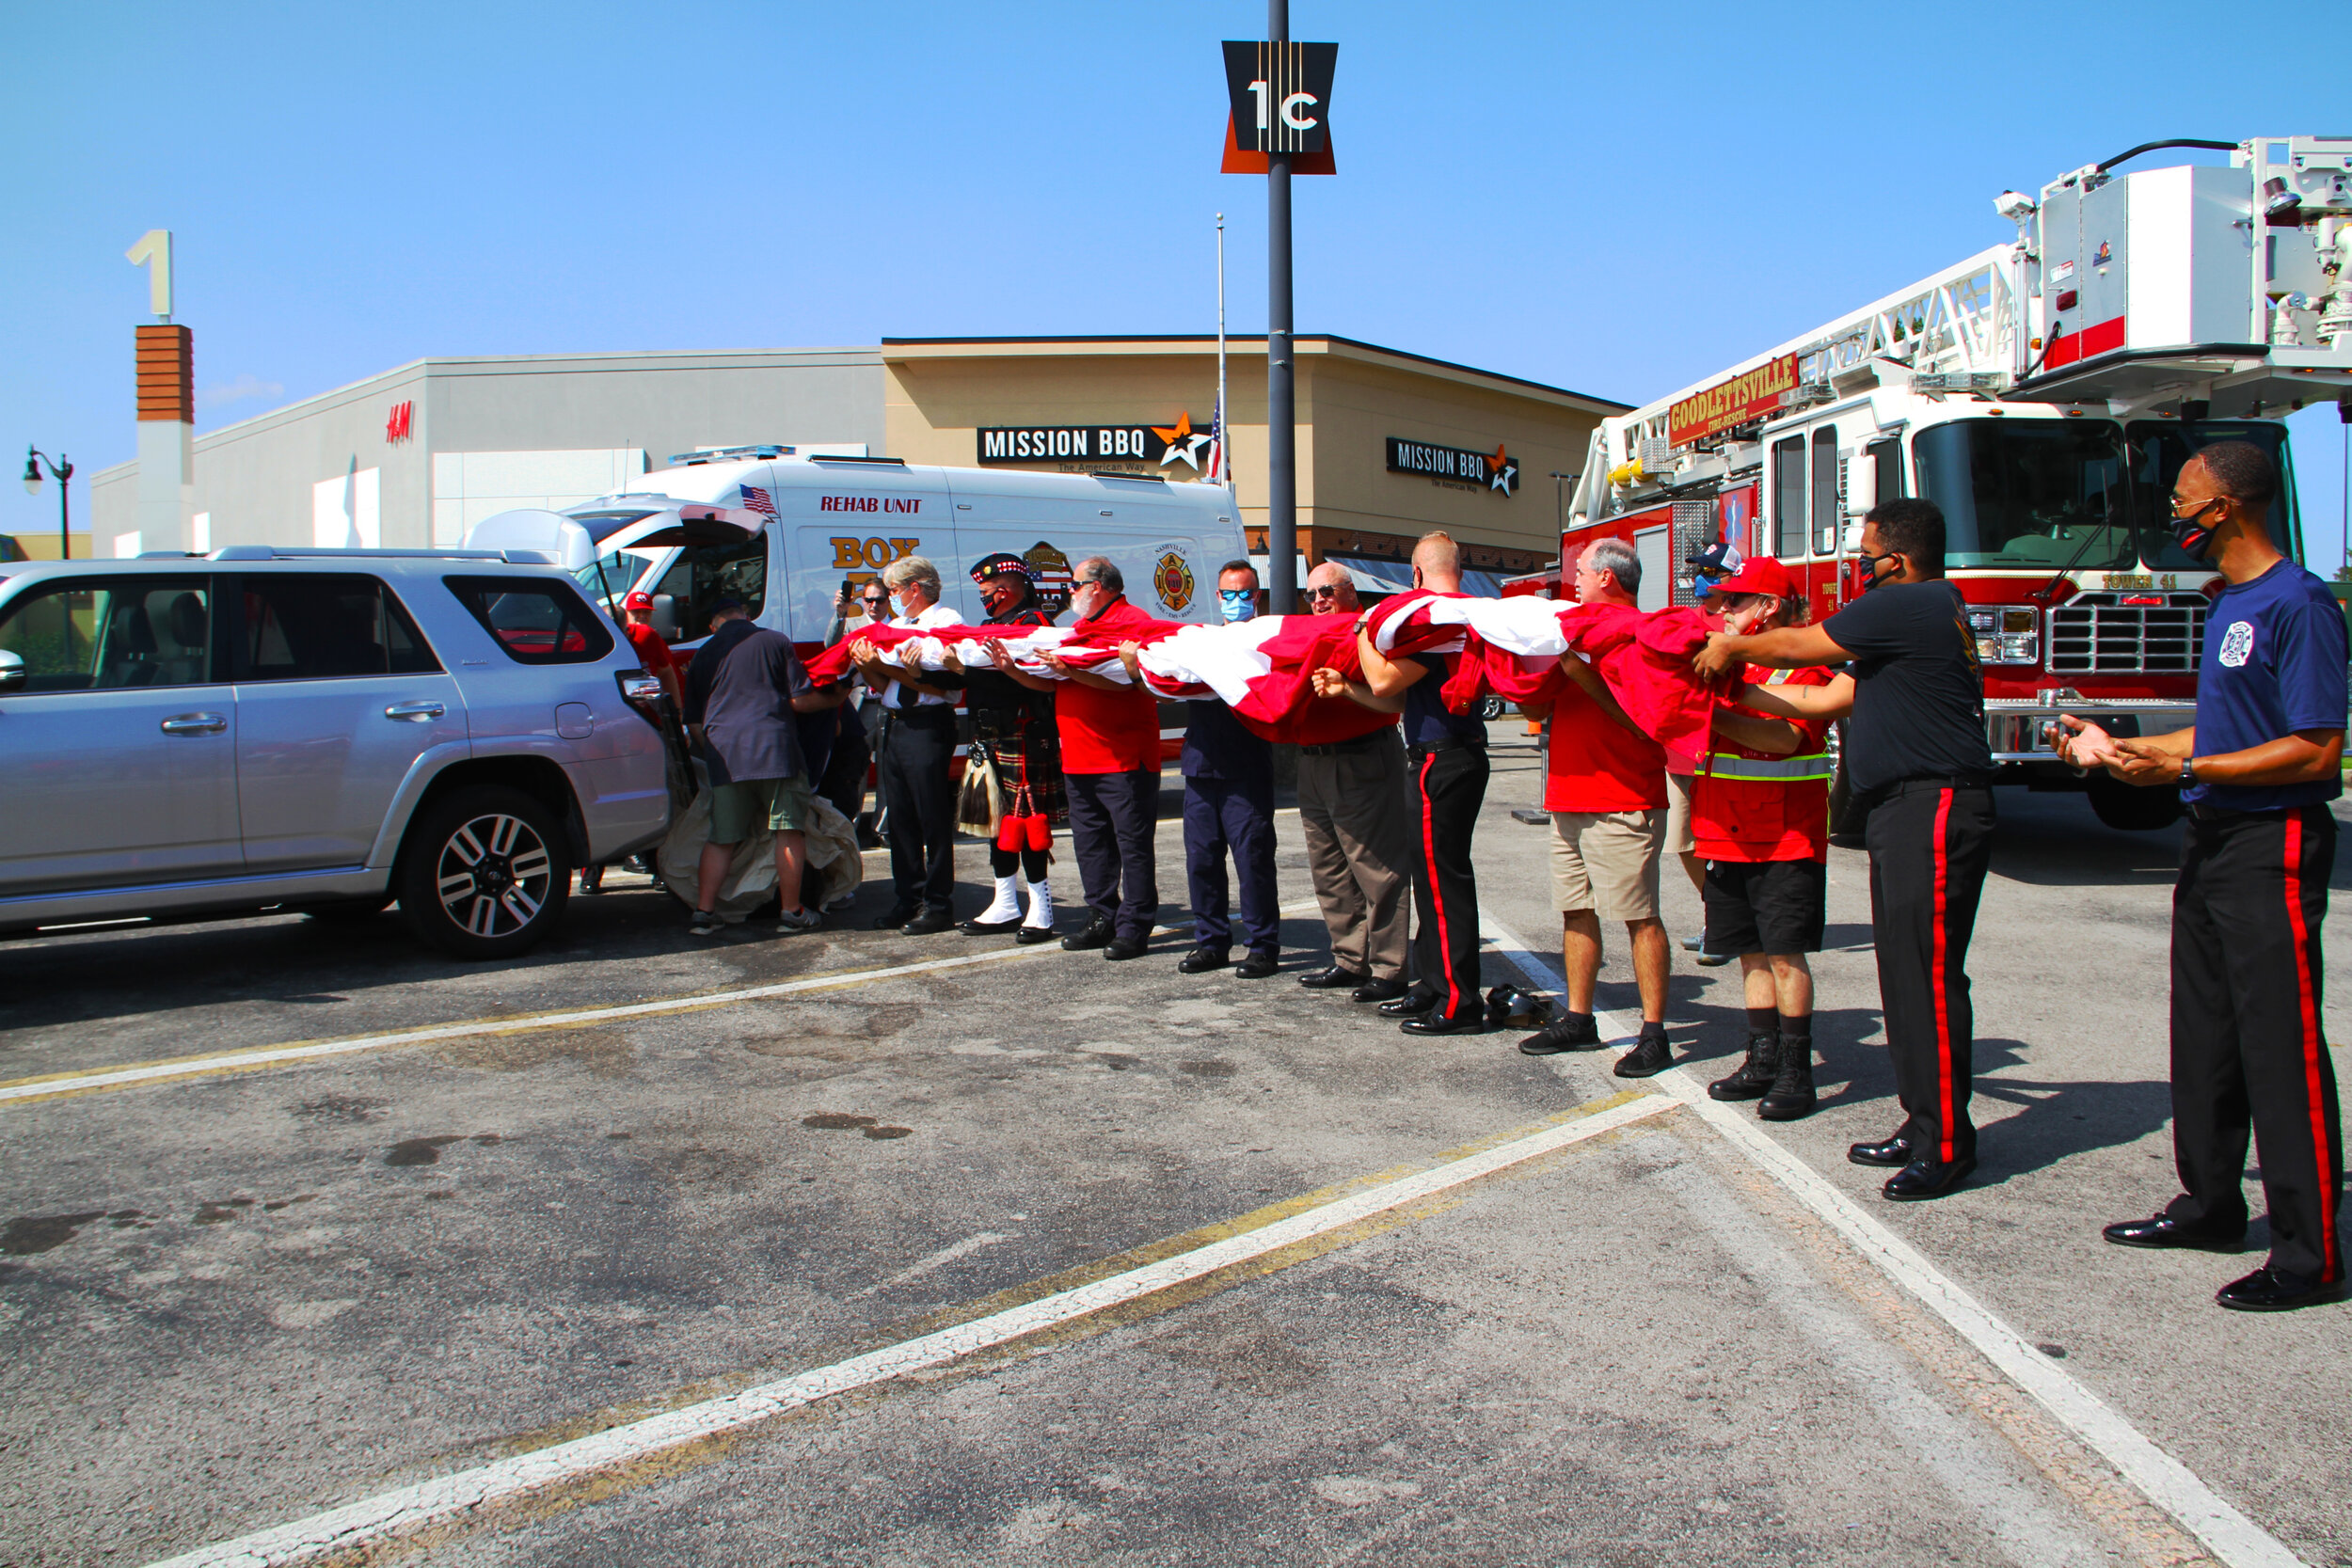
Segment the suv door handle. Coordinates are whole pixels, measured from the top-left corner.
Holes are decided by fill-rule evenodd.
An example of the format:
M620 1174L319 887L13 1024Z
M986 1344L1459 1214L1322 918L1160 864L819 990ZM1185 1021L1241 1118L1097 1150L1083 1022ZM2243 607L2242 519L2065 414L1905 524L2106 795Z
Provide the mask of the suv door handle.
M436 701L415 701L390 705L384 709L386 718L396 721L423 721L443 718L446 711L445 704Z
M168 717L161 721L160 730L168 735L206 735L222 733L227 728L227 719L222 715L199 712Z

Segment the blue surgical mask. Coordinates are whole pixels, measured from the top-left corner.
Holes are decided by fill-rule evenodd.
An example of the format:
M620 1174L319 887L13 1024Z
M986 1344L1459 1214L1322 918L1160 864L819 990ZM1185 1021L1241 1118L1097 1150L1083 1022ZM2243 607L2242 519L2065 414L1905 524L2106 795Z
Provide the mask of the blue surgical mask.
M1227 590L1219 589L1218 594L1223 619L1230 624L1248 621L1256 616L1256 595L1254 590L1243 589Z

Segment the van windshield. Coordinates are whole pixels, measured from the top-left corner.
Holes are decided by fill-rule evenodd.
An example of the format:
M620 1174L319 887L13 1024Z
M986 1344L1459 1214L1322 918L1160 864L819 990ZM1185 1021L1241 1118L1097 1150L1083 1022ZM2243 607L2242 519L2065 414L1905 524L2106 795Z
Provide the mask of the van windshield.
M623 550L610 552L571 574L589 598L609 610L616 610L621 598L635 585L649 564L644 557Z
M2081 569L2124 569L2137 563L2137 553L2126 495L2126 457L2122 429L2110 420L1988 418L1934 424L1915 436L1914 452L1920 495L1938 503L1946 515L1947 567L2008 567L2052 572L2069 564Z
M2180 469L2198 449L2222 440L2247 441L2259 447L2273 460L2280 487L2270 507L2269 527L2276 546L2292 560L2302 562L2296 491L2284 425L2265 420L2208 420L2190 423L2169 420L2142 420L2126 427L2132 456L2134 514L2145 560L2154 571L2208 572L2212 564L2192 561L2169 536L2168 500Z

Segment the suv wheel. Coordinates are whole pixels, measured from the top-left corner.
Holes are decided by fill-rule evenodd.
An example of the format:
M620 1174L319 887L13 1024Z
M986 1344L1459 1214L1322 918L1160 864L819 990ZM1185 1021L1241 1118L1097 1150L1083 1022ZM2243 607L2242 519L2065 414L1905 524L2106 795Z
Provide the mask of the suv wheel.
M562 918L572 875L560 826L542 802L514 788L490 786L460 790L428 806L410 828L396 879L402 911L421 940L460 958L484 959L517 956L535 946Z

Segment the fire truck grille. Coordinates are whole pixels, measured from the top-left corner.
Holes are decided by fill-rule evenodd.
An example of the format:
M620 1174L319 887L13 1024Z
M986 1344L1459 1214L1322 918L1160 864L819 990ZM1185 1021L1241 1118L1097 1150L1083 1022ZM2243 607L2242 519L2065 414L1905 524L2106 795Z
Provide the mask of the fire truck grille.
M2049 671L2053 673L2196 673L2209 602L2198 593L2143 594L2105 592L2082 594L2049 612Z

